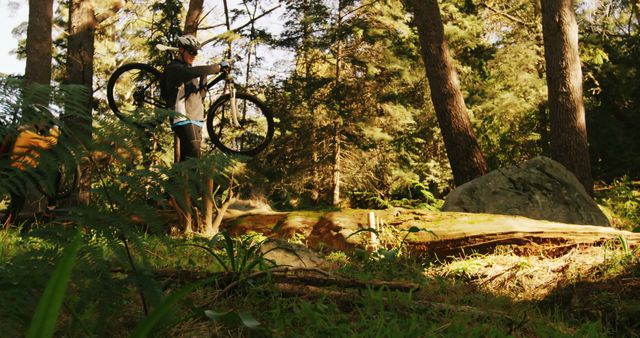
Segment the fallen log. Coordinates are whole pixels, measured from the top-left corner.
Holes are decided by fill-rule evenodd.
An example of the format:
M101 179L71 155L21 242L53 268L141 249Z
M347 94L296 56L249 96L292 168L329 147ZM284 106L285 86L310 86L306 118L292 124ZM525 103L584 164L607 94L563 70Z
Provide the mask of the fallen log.
M378 230L382 235L386 229L394 229L401 238L413 228L415 232L409 233L404 244L413 255L443 258L454 255L474 253L490 253L499 248L507 248L520 255L540 255L556 257L566 254L570 250L584 246L602 245L608 242L625 241L631 248L640 244L640 234L616 229L609 227L568 224L536 220L518 216L448 212L434 212L418 210L389 209L373 211L381 220L382 227ZM351 235L361 229L368 227L369 210L352 210L348 211L326 213L314 228L308 241L309 245L337 250L347 250L355 248L364 248L368 245L366 234Z

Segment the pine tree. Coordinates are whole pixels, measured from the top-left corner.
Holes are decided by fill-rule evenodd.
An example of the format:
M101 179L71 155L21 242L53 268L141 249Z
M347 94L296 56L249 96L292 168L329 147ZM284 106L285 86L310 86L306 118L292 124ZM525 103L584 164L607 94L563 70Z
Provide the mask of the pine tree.
M487 166L483 155L479 148L465 105L459 85L456 72L452 65L449 54L449 48L445 39L443 26L437 1L433 0L425 1L412 1L415 15L415 22L418 28L424 61L427 69L432 100L437 114L456 185L461 185L487 172Z

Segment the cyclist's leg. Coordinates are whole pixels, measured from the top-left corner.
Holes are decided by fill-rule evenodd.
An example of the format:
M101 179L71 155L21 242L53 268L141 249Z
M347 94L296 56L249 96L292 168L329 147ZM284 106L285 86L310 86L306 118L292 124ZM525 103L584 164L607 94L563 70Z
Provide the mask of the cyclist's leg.
M187 125L176 126L172 128L180 140L180 162L184 161L188 158L199 158L201 154L201 144L202 140L201 127L193 124L185 124ZM183 192L184 209L177 208L178 214L183 227L183 231L188 233L193 231L192 224L192 203L191 194L187 188Z
M190 157L199 158L201 155L201 150L202 134L201 127L194 124L187 124L173 127L174 131L180 140L180 160L181 162L185 160Z
M57 206L57 201L56 196L58 195L60 186L61 184L62 175L59 170L58 172L57 170L54 180L54 193L49 197L47 197L47 204L45 210L44 216L47 218L52 219Z

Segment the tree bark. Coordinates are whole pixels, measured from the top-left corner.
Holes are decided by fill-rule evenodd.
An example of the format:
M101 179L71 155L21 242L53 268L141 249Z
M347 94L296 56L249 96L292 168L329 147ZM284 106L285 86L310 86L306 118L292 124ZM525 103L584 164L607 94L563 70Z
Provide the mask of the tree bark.
M71 113L67 111L64 116L67 129L73 131L72 140L86 149L90 149L92 133L92 107L94 46L96 26L116 13L124 6L124 0L112 0L108 10L96 15L93 0L71 0L69 6L68 48L67 53L67 83L84 86L86 90L84 100L84 111ZM90 172L87 164L85 164L76 201L83 204L88 204L90 199Z
M341 201L340 195L341 175L341 142L340 121L342 114L342 106L340 102L337 103L338 108L334 123L333 150L332 191L332 197L331 201L333 206L339 206ZM335 74L335 85L338 89L341 85L342 71L343 43L342 39L343 9L344 11L343 0L338 0L338 9L336 23L336 46L335 57L336 61Z
M431 91L431 97L442 134L456 185L461 185L477 177L484 175L487 171L487 165L484 157L479 147L467 112L455 69L450 59L449 48L444 35L444 29L437 0L410 0L414 8L415 22L418 30L422 52Z
M70 0L69 17L67 63L67 83L71 84L84 85L92 94L93 84L93 72L95 29L102 22L117 13L124 5L124 0L111 0L109 10L100 13L100 15L96 15L93 1L89 0ZM91 139L91 128L92 98L90 94L86 99L86 109L82 121L78 121L79 135L84 137L81 139L87 142ZM73 121L77 119L70 119Z
M197 32L203 10L203 4L204 0L190 0L188 9L185 21L185 24L183 32L185 34L197 35Z
M52 24L53 0L29 0L29 16L27 32L26 49L26 53L27 57L26 61L25 76L26 81L42 84L49 85L51 80L52 48Z
M542 0L542 20L550 116L551 142L550 146L552 158L562 164L577 177L589 194L593 195L593 183L590 164L584 106L582 92L582 74L578 48L578 28L571 0Z
M341 201L340 191L341 181L341 140L340 123L339 119L334 122L334 152L333 156L334 160L333 167L333 184L332 201L332 205L339 208Z

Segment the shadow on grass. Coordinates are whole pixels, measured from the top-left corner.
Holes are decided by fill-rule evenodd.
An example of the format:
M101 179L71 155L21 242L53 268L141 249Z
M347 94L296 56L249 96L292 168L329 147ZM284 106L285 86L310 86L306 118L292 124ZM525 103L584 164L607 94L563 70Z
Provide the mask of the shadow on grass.
M579 281L556 288L543 300L537 304L547 313L561 313L567 322L578 323L589 321L600 321L606 326L612 336L619 337L627 336L632 337L640 337L640 262L625 267L625 271L621 274L610 278L604 278L594 281ZM594 278L599 278L597 270Z

